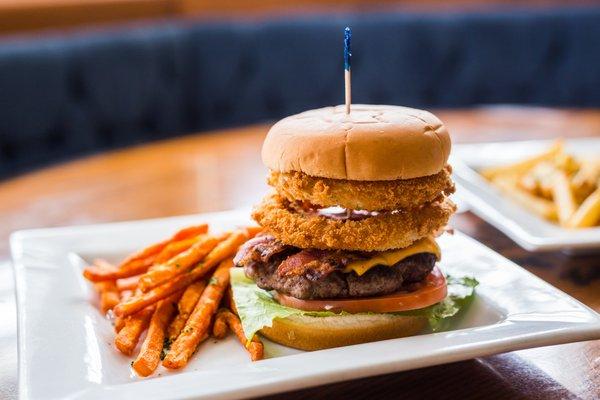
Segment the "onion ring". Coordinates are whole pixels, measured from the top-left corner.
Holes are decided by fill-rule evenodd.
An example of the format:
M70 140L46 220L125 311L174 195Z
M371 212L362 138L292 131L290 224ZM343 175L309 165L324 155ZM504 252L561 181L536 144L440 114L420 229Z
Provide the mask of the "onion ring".
M260 204L254 209L252 216L258 223L282 242L302 248L333 249L367 251L382 251L407 247L417 240L424 237L445 226L456 207L453 202L446 198L441 201L425 204L418 209L402 210L382 213L359 220L343 220L335 219L313 213L307 213L274 192L266 196Z
M279 194L290 201L305 201L323 207L339 206L347 209L376 211L393 210L418 207L425 203L433 202L454 192L454 184L451 179L451 168L448 164L443 170L434 175L411 179L387 181L357 181L334 179L311 176L301 172L292 172L286 173L271 171L267 179L268 184L274 187Z

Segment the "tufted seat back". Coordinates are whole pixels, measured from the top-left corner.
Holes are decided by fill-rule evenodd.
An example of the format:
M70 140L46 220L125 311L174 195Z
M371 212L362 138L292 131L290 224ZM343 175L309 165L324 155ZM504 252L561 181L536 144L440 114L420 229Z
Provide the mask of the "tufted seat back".
M41 38L0 41L0 176L8 176L55 160L184 133L276 119L306 109L343 102L342 30L345 25L353 26L353 98L354 102L399 104L417 107L462 107L493 102L575 107L600 107L600 7L582 10L554 10L519 13L453 14L381 14L324 16L255 22L166 22L144 27L123 27L109 30Z

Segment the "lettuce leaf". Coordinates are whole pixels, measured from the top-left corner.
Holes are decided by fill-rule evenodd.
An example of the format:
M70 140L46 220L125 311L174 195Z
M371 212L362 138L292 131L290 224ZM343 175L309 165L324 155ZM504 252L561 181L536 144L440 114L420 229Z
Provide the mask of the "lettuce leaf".
M270 327L275 318L284 318L295 315L302 315L318 317L323 316L333 316L337 314L329 311L315 312L308 312L284 306L276 302L273 297L268 291L258 288L252 280L246 277L242 268L232 268L230 273L232 290L236 306L246 336L250 341L254 334L264 327ZM441 302L423 309L393 313L397 315L415 315L427 317L432 331L439 331L447 329L450 325L450 319L459 313L459 311L469 305L474 296L474 289L478 284L477 280L469 277L455 278L448 276L448 296Z

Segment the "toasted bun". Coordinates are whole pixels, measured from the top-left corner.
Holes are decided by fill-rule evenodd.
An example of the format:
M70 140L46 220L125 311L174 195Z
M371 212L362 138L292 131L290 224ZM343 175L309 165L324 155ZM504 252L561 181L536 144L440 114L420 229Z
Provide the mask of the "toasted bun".
M439 173L447 163L451 145L448 131L438 118L426 111L404 107L380 105L353 105L351 115L346 115L343 106L331 107L308 111L282 119L271 128L263 144L262 157L264 164L272 170L280 172L298 171L312 176L337 179L364 181L411 179Z
M259 332L270 340L287 346L303 350L317 350L415 335L424 330L427 325L427 319L423 317L403 316L388 314L346 314L337 316L325 317L295 316L274 320L272 327L265 327Z

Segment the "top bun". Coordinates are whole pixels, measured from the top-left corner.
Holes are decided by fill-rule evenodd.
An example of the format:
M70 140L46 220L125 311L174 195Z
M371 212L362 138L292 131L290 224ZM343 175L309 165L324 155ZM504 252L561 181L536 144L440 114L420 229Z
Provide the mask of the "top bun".
M311 110L282 119L270 129L262 147L262 159L264 164L272 170L283 172L299 171L312 176L337 179L364 181L408 179L432 175L440 172L447 163L451 145L449 134L442 122L432 114L426 111L404 107L383 105L357 105L352 106L350 115L346 115L344 105Z

